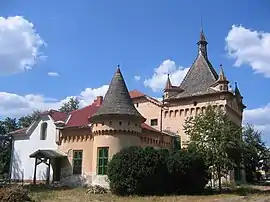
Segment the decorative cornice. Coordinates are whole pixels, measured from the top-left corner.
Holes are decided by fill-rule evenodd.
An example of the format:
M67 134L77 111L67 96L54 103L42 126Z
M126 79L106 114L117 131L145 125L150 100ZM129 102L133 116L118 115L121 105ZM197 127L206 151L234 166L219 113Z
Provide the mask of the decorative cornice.
M119 133L127 133L133 135L139 136L142 133L137 131L131 130L115 130L111 129L109 130L97 130L92 132L93 136L106 135L117 135Z

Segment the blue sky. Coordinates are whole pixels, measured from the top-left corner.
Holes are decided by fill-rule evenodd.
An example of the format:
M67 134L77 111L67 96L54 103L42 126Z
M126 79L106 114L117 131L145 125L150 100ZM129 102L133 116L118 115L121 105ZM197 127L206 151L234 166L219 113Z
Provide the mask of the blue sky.
M232 84L237 81L245 102L248 107L247 118L253 123L266 131L270 130L270 94L266 87L270 85L270 40L268 35L258 36L256 40L247 40L241 44L242 34L252 34L261 32L270 33L270 4L269 0L209 1L176 1L146 0L126 1L122 0L106 1L100 0L96 1L84 0L77 1L65 0L48 0L44 1L28 0L27 2L19 0L1 0L0 5L0 15L5 22L15 23L7 17L21 16L18 21L26 20L21 24L15 24L22 28L14 31L6 23L5 28L11 29L10 34L2 33L4 39L12 41L7 45L19 43L23 40L14 40L12 36L22 37L24 32L31 31L31 26L24 30L23 26L32 22L32 29L36 30L28 36L38 35L41 46L29 42L33 47L37 47L44 57L30 58L34 49L24 48L14 48L10 51L0 49L0 56L9 54L10 60L15 61L25 56L27 59L31 58L30 68L26 71L23 67L10 63L5 66L5 61L0 64L0 89L2 100L0 104L6 104L0 116L11 116L29 112L29 108L34 108L38 106L56 106L54 102L58 103L70 96L89 96L84 102L90 102L99 91L94 89L105 90L102 86L109 83L118 63L119 63L129 89L137 89L155 97L161 97L160 85L164 82L164 76L159 77L161 81L153 81L148 87L146 80L159 78L153 76L155 69L163 65L170 65L172 74L179 70L178 75L192 64L197 54L197 42L199 38L201 15L203 19L203 27L208 43L208 55L214 67L219 71L219 66L222 62L226 74ZM232 32L230 44L234 51L233 56L228 56L228 52L225 48L228 43L225 38ZM11 106L19 106L18 99L24 106L20 110L12 111ZM238 67L234 67L237 57L242 63ZM174 76L173 82L178 85L181 79ZM49 76L48 72L53 72L60 76ZM159 89L153 91L153 85L159 85ZM255 69L260 72L255 74ZM136 81L135 76L139 76ZM28 53L24 54L25 49Z

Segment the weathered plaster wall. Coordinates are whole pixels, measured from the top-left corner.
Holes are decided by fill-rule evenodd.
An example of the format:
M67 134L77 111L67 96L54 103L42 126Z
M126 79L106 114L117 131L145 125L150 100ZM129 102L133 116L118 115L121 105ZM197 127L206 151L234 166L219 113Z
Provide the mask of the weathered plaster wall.
M61 179L62 183L75 186L80 185L89 184L91 183L92 167L92 160L93 154L92 156L93 146L93 139L91 135L91 131L90 128L85 128L81 129L77 128L73 129L72 128L70 129L65 129L62 131L61 144L60 144L58 149L63 152L67 154L68 156L67 160L62 164L61 175ZM82 174L80 175L73 175L73 168L72 170L73 162L73 151L76 150L82 150L83 152L82 163Z
M145 123L156 129L159 130L160 128L160 117L161 110L160 106L157 105L151 102L147 99L143 97L141 98L133 99L134 106L135 106L137 110L141 113L144 118L146 118L146 119ZM151 126L151 119L158 119L158 123L157 125L153 125Z
M11 180L19 180L32 181L34 172L34 168L35 160L34 158L30 158L29 155L33 153L39 149L57 149L57 145L55 142L56 132L56 128L52 120L47 116L37 121L33 126L33 130L29 132L31 132L29 136L14 137L13 148L11 163ZM42 163L37 166L36 179L38 181L46 180L47 165ZM46 140L40 140L41 129L41 125L44 121L48 124L47 129L47 136ZM50 179L52 180L53 173L52 166L50 169Z

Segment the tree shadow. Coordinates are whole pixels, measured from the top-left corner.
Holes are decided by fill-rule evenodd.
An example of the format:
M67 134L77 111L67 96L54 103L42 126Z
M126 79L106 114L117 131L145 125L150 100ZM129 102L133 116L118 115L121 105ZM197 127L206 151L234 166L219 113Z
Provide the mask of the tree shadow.
M29 185L24 185L24 188L28 189L30 192L35 193L35 192L39 193L44 192L57 191L70 190L74 189L73 187L65 186L58 186L60 187L55 186L52 184L35 184L37 185L31 184L27 184Z
M270 193L270 189L263 189L250 186L239 186L241 187L231 188L223 188L221 192L217 189L207 190L201 195L209 195L226 194L242 196L252 195L254 194L258 195L262 195L266 194L269 195Z

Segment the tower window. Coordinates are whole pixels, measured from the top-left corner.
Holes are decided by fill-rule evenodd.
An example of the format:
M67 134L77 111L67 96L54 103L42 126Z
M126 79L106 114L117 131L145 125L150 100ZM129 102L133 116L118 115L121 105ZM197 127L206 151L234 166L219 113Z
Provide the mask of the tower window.
M47 134L47 123L45 122L41 124L41 130L40 139L42 140L46 140Z
M99 147L97 150L98 157L97 174L100 175L106 175L107 173L108 157L109 148L107 147Z
M112 121L110 121L109 124L112 125Z
M122 125L122 123L123 122L119 121L119 125Z
M75 150L77 151L73 151L73 174L81 174L82 172L82 161L83 151L81 150Z
M195 101L193 103L195 107L197 104L197 102Z
M139 107L139 103L136 103L136 107Z
M157 126L158 124L158 119L151 119L150 124L152 126Z

